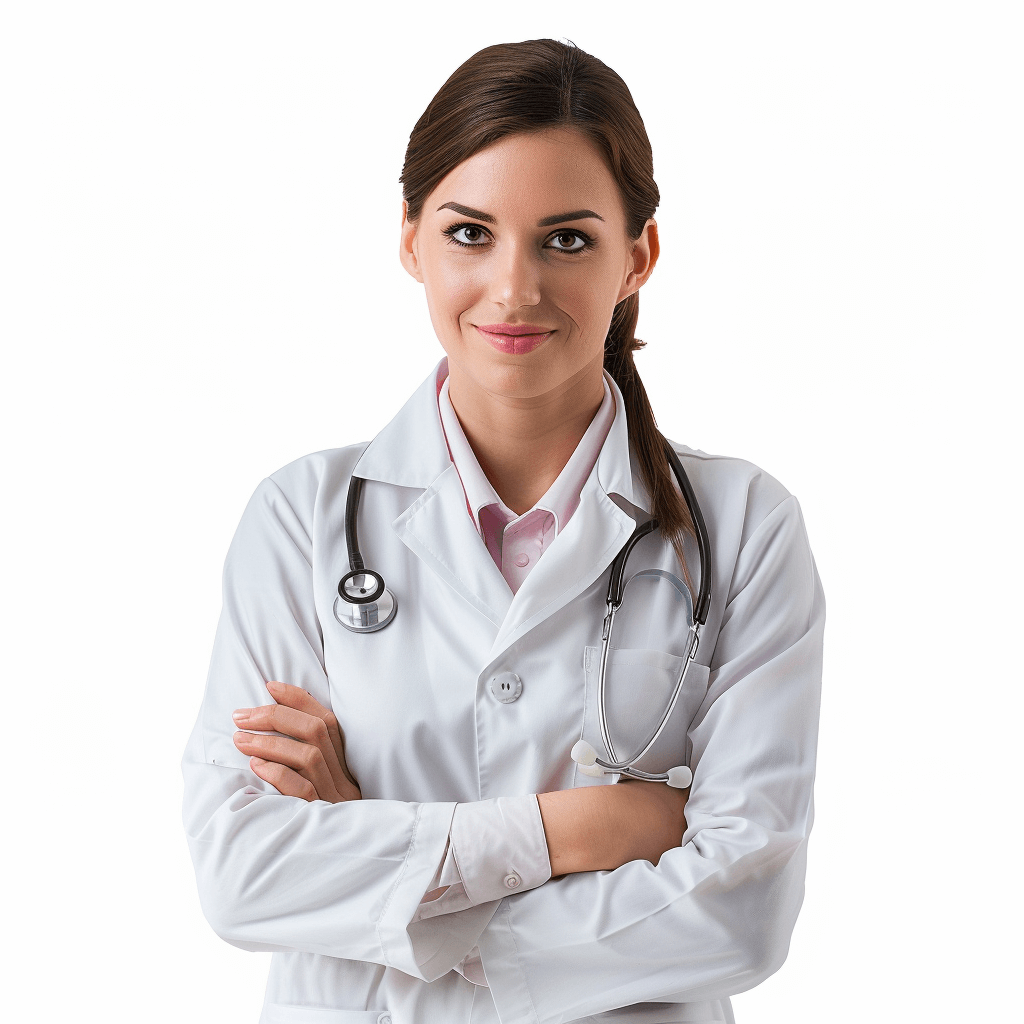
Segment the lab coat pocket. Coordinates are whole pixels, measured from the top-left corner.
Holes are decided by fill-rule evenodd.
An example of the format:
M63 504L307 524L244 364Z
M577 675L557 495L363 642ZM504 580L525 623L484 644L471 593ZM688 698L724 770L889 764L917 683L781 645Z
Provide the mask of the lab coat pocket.
M373 1010L351 1010L275 1003L266 1005L258 1024L397 1024L389 1011Z
M608 655L605 692L606 719L611 739L619 761L634 756L656 727L667 708L684 663L683 657L657 650L611 648ZM664 772L673 767L687 764L690 752L686 733L706 694L710 668L695 662L689 667L678 699L666 726L650 751L635 766L647 772ZM607 754L600 727L598 701L601 648L587 647L585 653L586 692L582 736L606 760ZM613 777L591 778L576 770L574 787L607 783Z

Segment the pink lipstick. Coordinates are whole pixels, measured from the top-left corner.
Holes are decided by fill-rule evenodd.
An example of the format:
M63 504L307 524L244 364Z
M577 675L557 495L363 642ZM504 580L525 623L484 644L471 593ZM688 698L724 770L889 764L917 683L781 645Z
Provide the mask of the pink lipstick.
M546 329L542 325L497 323L499 324L474 325L483 338L495 349L506 354L522 355L532 351L544 342L555 331Z

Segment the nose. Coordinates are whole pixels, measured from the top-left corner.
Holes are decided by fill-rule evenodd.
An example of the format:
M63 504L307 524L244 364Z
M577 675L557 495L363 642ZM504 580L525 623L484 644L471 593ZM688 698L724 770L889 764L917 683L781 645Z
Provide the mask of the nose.
M512 243L504 245L491 263L490 300L511 309L526 306L539 305L541 297L540 269L528 246Z

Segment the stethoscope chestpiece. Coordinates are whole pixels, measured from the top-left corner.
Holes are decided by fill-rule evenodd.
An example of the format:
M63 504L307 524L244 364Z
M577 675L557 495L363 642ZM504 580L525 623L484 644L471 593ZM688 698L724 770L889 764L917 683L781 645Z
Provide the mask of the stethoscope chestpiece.
M382 576L377 572L363 568L348 572L339 580L337 597L334 604L334 615L341 625L354 632L361 633L373 632L384 628L393 620L397 609L397 602L394 596L386 587Z

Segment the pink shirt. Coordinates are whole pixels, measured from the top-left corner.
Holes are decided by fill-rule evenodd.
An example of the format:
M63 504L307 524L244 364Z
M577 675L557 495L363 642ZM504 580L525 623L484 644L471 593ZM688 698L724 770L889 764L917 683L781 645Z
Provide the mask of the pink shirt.
M603 400L582 439L558 477L532 509L519 517L503 503L481 468L449 399L447 377L438 392L438 409L450 454L465 491L467 509L486 547L514 594L518 591L537 562L578 507L581 491L594 467L615 418L616 402L605 374ZM414 920L450 913L542 885L551 875L546 839L536 795L457 804L450 831L448 846ZM455 969L476 985L486 986L478 951L475 947Z
M558 477L532 509L520 516L509 509L497 494L481 468L466 437L449 398L447 377L438 394L439 413L451 456L462 482L470 515L488 550L512 591L516 593L542 554L567 523L579 504L581 491L597 460L615 416L615 402L607 380L603 380L605 397L583 437Z

